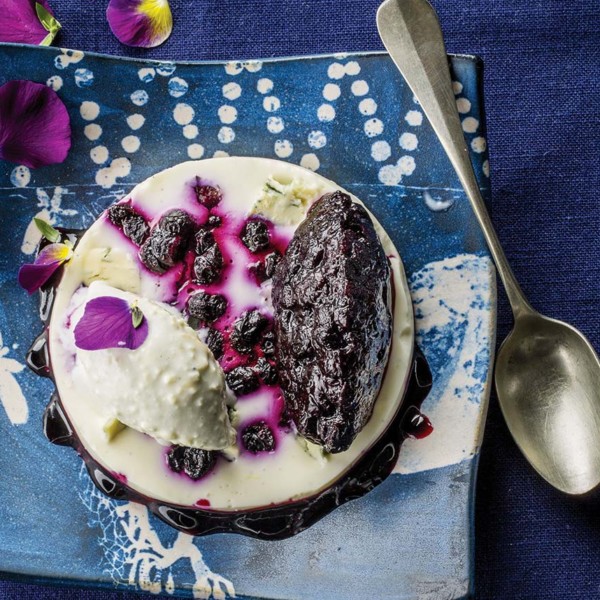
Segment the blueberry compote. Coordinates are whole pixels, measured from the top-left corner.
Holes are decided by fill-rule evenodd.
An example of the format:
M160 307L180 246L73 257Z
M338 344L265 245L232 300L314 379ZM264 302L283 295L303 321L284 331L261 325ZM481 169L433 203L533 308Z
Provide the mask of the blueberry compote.
M273 293L279 349L277 354L287 409L300 434L331 452L346 451L370 418L382 381L390 345L392 331L390 266L374 227L365 209L352 201L349 195L337 191L321 198L311 207L306 218L299 226L275 274Z
M300 190L318 189L310 203L337 190L334 184L312 173L276 160L232 158L185 163L159 174L136 187L126 199L108 209L87 231L80 234L74 257L41 292L46 329L34 342L27 362L37 374L53 378L57 389L45 411L44 430L51 442L74 447L82 457L95 484L109 496L141 502L163 520L179 530L198 535L230 531L264 539L282 539L302 531L342 503L365 494L391 474L402 442L407 436L422 437L430 431L428 421L417 411L431 386L431 375L423 355L412 347L412 314L397 252L383 231L379 230L388 277L378 296L394 295L393 328L380 336L392 350L381 354L378 374L381 388L370 417L347 450L331 454L298 434L297 409L285 403L281 385L282 372L271 289L273 280L284 267L285 253L298 225L276 212L252 210L270 176ZM68 346L70 301L82 286L89 285L90 255L114 257L115 280L134 287L133 292L172 306L182 314L219 361L232 396L231 417L237 432L236 449L221 452L167 445L128 428L107 441L82 382L76 383L77 357ZM111 283L111 272L99 271ZM293 341L286 329L286 343Z

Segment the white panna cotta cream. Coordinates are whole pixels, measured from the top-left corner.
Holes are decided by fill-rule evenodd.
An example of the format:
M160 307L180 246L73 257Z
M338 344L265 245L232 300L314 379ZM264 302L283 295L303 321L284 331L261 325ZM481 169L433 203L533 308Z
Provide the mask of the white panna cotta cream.
M61 403L79 439L93 459L135 491L158 501L196 508L202 506L221 511L246 510L303 499L333 485L382 436L398 412L410 372L414 340L412 306L400 257L387 234L371 215L392 269L394 292L392 345L385 376L370 420L345 452L329 455L296 434L293 427L278 425L284 402L278 385L261 385L257 391L236 398L225 386L223 372L236 364L228 347L218 362L205 344L208 328L193 329L182 316L188 296L198 291L223 294L227 301L226 311L215 324L227 328L245 311L256 310L271 320L273 316L269 279L260 283L248 274L254 258L240 242L240 231L248 218L257 215L272 223L271 234L273 245L282 252L313 202L323 195L342 188L309 170L276 160L234 157L185 162L155 175L137 186L122 200L144 217L151 228L168 210L183 209L199 226L206 223L210 211L195 197L194 184L218 187L223 198L210 212L222 219L215 236L223 255L224 271L219 284L199 285L185 275L190 269L186 259L159 275L150 271L139 261L138 248L103 213L80 240L56 290L49 327L49 344L53 374ZM82 350L76 347L73 332L89 299L109 295L137 302L149 325L148 339L137 349ZM172 444L222 451L213 469L198 481L169 469L166 456ZM269 424L275 436L275 450L253 454L242 447L241 434L247 425L262 421Z

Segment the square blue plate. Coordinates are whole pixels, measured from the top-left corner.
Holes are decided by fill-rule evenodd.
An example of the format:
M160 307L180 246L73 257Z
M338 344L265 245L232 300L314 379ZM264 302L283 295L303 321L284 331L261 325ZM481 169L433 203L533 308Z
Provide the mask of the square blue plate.
M27 79L50 84L65 102L71 117L74 144L64 164L32 170L0 161L0 382L2 451L0 455L0 568L5 576L35 581L125 588L198 598L255 597L272 599L461 598L473 587L473 495L478 452L487 400L495 326L495 273L473 215L449 163L411 93L386 54L358 54L225 63L176 64L138 61L50 48L0 45L0 85L12 79ZM50 445L42 435L41 418L53 385L33 375L24 365L24 354L40 328L36 303L15 284L18 265L31 260L38 238L32 219L35 215L65 227L88 227L106 206L153 173L189 159L226 154L277 157L317 170L362 198L386 228L401 253L413 295L419 342L434 372L434 387L423 408L435 427L432 436L406 442L394 474L367 496L346 504L302 534L284 541L266 542L229 534L196 539L176 532L149 515L145 507L106 499L95 490L73 450ZM455 92L483 196L489 196L489 178L481 93L481 64L472 57L452 57Z

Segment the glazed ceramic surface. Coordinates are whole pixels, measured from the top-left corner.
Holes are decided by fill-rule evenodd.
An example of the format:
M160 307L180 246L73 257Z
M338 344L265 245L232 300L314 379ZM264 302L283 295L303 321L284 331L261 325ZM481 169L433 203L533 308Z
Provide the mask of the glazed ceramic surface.
M472 585L474 481L488 394L495 325L495 272L467 201L421 110L386 54L357 54L241 62L180 64L134 61L65 50L0 44L0 84L13 79L28 79L52 85L69 108L74 144L64 164L34 170L0 161L0 428L4 447L0 455L0 570L7 576L32 580L126 588L196 598L252 597L270 599L463 598ZM334 180L361 198L389 232L403 259L415 308L417 339L433 371L434 387L422 407L435 428L429 437L404 443L394 474L367 496L342 506L302 534L287 540L266 542L229 534L195 538L176 532L156 519L141 505L110 500L96 490L73 450L49 444L42 434L41 418L53 386L26 369L23 356L40 328L37 303L15 284L19 264L32 261L39 238L33 216L69 228L88 227L105 207L153 173L183 161L229 154L274 157L302 165ZM480 63L470 57L452 58L454 86L464 129L484 196L489 197L489 172L482 107Z

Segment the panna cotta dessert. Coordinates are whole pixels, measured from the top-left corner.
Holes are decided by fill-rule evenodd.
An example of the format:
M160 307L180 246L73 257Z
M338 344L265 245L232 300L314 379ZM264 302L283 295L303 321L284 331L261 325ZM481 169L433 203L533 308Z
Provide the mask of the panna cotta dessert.
M28 362L39 373L51 376L57 388L45 414L45 434L56 443L74 446L83 458L94 481L107 495L142 502L167 523L193 535L229 531L265 538L282 538L299 532L343 502L364 494L391 473L403 437L425 422L417 409L432 384L425 360L415 351L412 307L401 260L388 235L358 199L329 180L300 167L271 159L233 157L186 162L152 176L110 207L84 232L61 232L74 248L60 270L41 290L46 329L33 346Z

